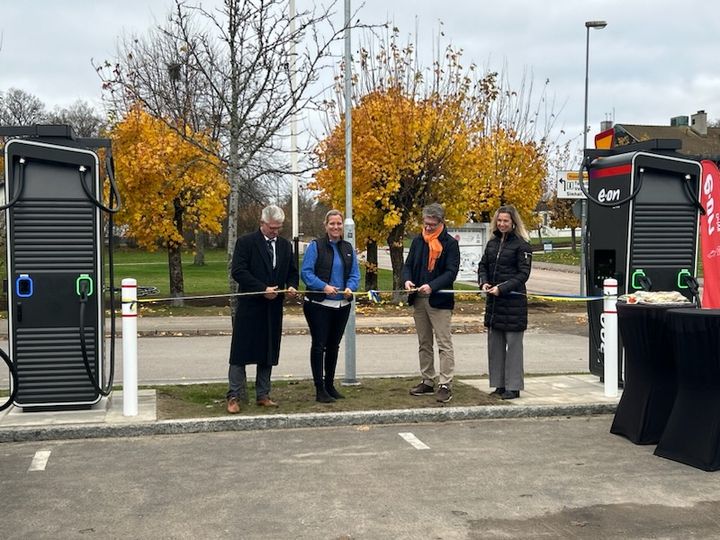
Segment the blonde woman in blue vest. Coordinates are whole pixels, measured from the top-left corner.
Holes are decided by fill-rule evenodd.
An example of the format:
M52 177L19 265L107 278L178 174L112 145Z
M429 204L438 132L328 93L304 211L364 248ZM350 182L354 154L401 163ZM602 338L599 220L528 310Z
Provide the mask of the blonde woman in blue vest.
M357 258L351 244L343 239L343 217L341 212L333 209L326 214L324 222L326 234L310 243L305 253L300 276L306 287L303 309L310 331L312 339L310 357L311 368L316 391L316 401L323 403L331 403L345 397L335 388L334 381L340 344L349 315L353 294L358 288L360 275Z

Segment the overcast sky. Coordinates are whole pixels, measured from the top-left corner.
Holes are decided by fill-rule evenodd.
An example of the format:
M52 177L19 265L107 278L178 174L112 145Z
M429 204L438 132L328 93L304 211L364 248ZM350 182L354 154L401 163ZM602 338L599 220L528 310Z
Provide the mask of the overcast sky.
M432 38L442 20L446 36L464 49L466 61L499 69L506 60L511 74L518 79L524 69L532 70L537 85L548 79L559 104L564 104L557 124L569 134L580 135L583 115L586 20L607 20L607 28L590 32L590 76L589 123L594 133L606 117L621 123L668 124L670 117L707 110L709 120L720 118L720 71L718 65L720 38L714 23L719 20L720 3L714 1L684 0L366 0L364 7L359 0L353 0L352 9L358 9L361 22L378 23L389 19L406 34L419 30L421 54L430 52ZM163 20L173 0L34 0L23 2L5 0L0 7L0 92L14 86L36 95L49 107L69 105L78 98L100 104L100 84L90 62L114 57L118 36L142 32ZM298 12L311 5L310 0L296 0ZM342 1L337 12L338 24L342 24Z

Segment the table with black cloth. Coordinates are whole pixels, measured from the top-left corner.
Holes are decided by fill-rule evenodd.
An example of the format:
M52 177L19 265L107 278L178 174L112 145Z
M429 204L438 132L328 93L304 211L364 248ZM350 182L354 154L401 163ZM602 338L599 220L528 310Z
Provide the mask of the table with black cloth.
M671 335L667 326L669 312L686 306L689 304L629 304L618 301L617 306L619 331L625 351L624 387L610 431L614 434L625 436L635 444L656 444L660 439L673 406L676 394L676 377Z
M678 387L675 402L663 433L655 451L656 455L684 463L703 470L712 471L720 469L720 309L678 309L668 312L668 326L671 334L676 361Z

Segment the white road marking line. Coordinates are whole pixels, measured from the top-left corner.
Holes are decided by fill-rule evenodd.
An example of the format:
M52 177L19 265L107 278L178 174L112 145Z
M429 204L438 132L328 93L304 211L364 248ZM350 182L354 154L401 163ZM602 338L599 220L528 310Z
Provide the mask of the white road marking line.
M407 442L415 448L415 449L422 450L430 449L430 447L418 439L413 433L409 432L402 432L398 434Z
M48 461L52 451L46 450L41 451L36 452L28 469L28 472L39 471L44 471L46 467Z

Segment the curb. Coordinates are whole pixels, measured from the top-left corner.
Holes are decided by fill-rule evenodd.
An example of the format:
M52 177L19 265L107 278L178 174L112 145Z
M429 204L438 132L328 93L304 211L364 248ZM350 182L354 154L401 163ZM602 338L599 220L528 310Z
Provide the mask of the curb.
M331 413L310 413L262 416L244 416L203 419L171 420L148 423L68 425L38 426L0 429L0 443L61 440L131 437L259 430L264 429L286 429L351 426L356 425L382 425L458 421L486 419L531 418L566 416L584 416L615 413L617 405L612 403L591 403L576 405L540 405L530 406L506 405L427 409L409 409Z

